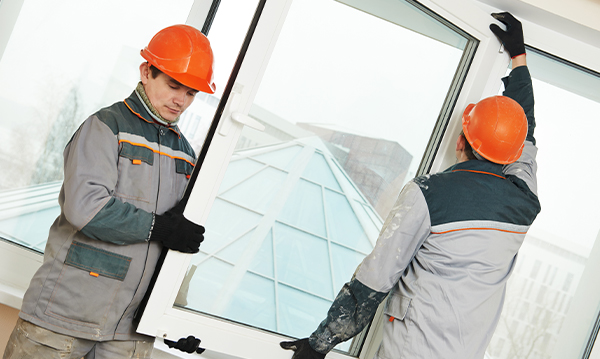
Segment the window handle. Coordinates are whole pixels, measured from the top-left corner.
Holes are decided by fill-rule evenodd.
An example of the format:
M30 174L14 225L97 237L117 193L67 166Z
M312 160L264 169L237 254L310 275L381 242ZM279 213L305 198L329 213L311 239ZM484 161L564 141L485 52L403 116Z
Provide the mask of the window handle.
M231 119L236 122L262 132L263 131L265 130L265 126L261 123L253 118L236 111L235 111L231 113Z
M235 84L232 91L226 108L224 114L231 113L227 117L223 119L219 129L219 134L223 136L227 136L234 122L240 124L247 126L259 131L265 131L265 126L256 120L238 111L241 100L241 94L243 90L243 86L239 84Z

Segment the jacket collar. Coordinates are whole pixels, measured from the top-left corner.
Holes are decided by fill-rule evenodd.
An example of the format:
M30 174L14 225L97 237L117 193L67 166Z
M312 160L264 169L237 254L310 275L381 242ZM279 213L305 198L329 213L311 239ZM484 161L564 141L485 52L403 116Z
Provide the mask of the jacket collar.
M134 90L129 97L124 100L124 102L131 112L144 121L153 124L158 127L162 127L170 130L174 132L179 136L181 136L180 130L177 125L169 127L156 122L148 112L141 102Z
M503 165L494 163L486 160L471 160L459 163L458 163L448 168L443 172L463 171L467 171L482 172L491 174L497 176L504 177L503 172Z

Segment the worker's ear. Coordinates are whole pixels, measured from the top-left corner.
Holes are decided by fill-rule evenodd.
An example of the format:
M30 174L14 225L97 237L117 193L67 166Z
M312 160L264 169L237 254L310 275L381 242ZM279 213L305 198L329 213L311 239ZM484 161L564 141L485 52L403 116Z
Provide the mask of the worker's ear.
M457 139L456 146L456 150L457 152L466 150L465 149L465 142L466 140L464 136L463 135L459 135Z
M139 67L140 71L140 77L142 84L146 85L147 82L150 75L150 66L148 62L145 62L139 65L141 66Z

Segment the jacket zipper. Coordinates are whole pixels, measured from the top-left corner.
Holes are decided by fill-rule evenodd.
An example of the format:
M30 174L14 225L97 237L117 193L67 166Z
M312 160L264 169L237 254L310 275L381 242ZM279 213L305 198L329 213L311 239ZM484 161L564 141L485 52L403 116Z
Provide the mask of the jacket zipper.
M150 240L145 244L147 245L145 258L144 261L144 269L135 290L129 305L128 305L115 327L115 332L113 336L116 336L116 331L126 313L130 311L131 305L136 297L138 293L140 285L147 272L148 256L149 249L150 245ZM158 158L158 178L156 202L155 207L155 214L158 209L158 203L160 195L161 171L161 141L162 137L165 133L164 129L159 124L158 133L158 147L159 151ZM133 317L135 318L139 307L135 309Z

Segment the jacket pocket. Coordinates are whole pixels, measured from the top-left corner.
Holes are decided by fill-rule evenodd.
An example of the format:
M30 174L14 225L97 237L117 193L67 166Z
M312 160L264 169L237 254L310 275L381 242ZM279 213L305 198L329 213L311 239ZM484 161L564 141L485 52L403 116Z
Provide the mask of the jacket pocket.
M173 195L178 199L182 198L189 179L193 171L194 166L184 160L175 157L175 169L176 175L173 180L174 181L173 186L174 191Z
M130 203L137 207L147 211L152 211L155 207L156 197L158 189L158 168L154 167L155 157L153 150L142 145L136 145L126 142L122 142L119 152L118 169L118 180L115 187L115 196L125 202Z
M391 294L386 302L384 310L384 314L387 315L389 320L391 321L395 319L400 320L404 320L406 316L411 303L412 299L401 295L396 293Z
M407 346L412 339L409 329L410 325L410 318L408 314L412 302L411 298L403 296L396 292L392 292L389 296L385 304L384 311L384 323L382 337L382 344L379 349L376 357L382 359L399 359L404 358L423 357L410 352Z
M191 164L184 160L177 158L175 160L176 168L176 172L182 174L186 175L186 177L191 175L193 171L194 166L191 165Z
M118 296L118 292L129 268L131 258L75 241L70 246L59 278L56 284L46 310L46 314L63 320L80 322L79 324L100 329L107 321L109 310Z
M133 163L144 162L152 167L154 160L154 152L149 148L142 146L136 145L126 142L122 142L122 146L119 153L120 156L130 159Z
M71 246L68 252L65 260L65 264L90 272L92 276L103 276L123 281L128 271L131 260L131 258L91 246L80 242L74 241Z

